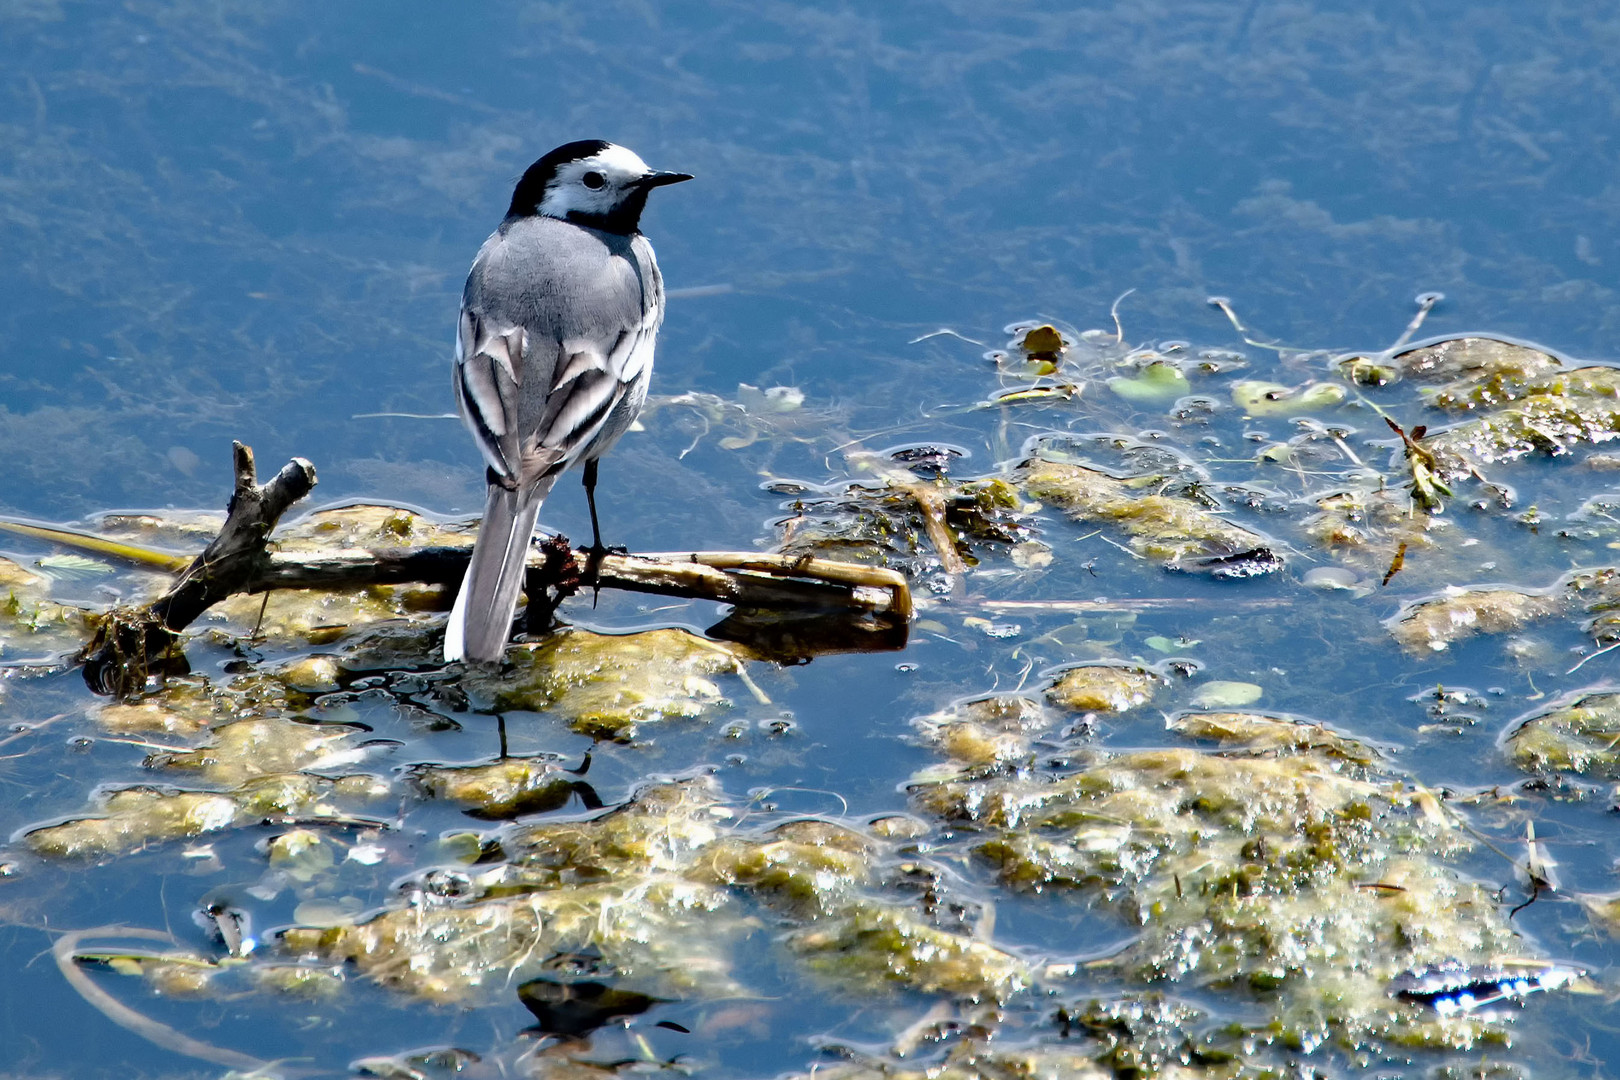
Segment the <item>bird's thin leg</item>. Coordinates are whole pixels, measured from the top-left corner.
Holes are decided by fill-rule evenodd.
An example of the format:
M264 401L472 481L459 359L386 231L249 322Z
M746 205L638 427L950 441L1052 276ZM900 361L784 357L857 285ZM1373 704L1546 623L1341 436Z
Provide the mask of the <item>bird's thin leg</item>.
M588 551L593 561L599 562L602 556L608 554L628 554L628 548L620 545L607 546L602 543L594 495L598 472L598 461L593 459L586 462L583 468L583 481L585 488L593 531L593 542Z
M592 459L585 462L582 477L586 493L593 533L593 542L589 549L585 570L581 576L583 582L593 589L593 608L599 599L600 589L599 575L602 560L611 550L602 544L600 529L594 496L598 473L598 460Z
M583 483L586 493L593 533L593 541L590 551L593 561L599 561L601 556L606 550L602 544L597 512L594 495L598 477L598 459L591 459L585 462L583 469Z

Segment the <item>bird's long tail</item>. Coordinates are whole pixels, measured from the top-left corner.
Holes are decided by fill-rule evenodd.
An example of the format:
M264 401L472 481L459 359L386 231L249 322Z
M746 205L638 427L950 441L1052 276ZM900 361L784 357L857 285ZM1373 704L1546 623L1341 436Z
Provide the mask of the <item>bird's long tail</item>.
M473 552L448 622L443 652L446 660L498 661L503 656L525 571L527 553L541 507L554 482L554 475L520 491L511 491L497 484L489 487L485 511Z

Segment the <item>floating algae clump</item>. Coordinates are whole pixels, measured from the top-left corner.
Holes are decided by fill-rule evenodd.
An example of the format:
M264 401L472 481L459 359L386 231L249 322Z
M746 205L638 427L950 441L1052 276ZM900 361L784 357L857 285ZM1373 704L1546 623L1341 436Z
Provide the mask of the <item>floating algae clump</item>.
M1151 701L1157 687L1164 682L1164 678L1140 666L1122 664L1087 664L1065 670L1046 693L1048 699L1059 706L1076 711L1122 712Z
M1411 349L1395 357L1396 369L1401 377L1432 383L1442 383L1446 388L1436 394L1436 404L1449 410L1487 408L1522 397L1536 381L1563 368L1561 361L1535 348L1491 338L1464 337L1444 340Z
M376 549L419 546L471 546L475 532L464 524L440 524L406 509L384 505L358 504L351 506L318 511L278 529L276 535L278 550L320 552L345 547Z
M814 819L785 823L761 839L727 838L707 847L700 858L701 873L718 883L746 886L768 900L773 906L802 915L821 915L848 905L853 890L870 879L875 855L871 842L856 832L829 822Z
M1396 641L1411 652L1444 650L1452 643L1476 635L1513 632L1536 620L1577 611L1589 617L1580 626L1600 647L1620 639L1620 574L1611 566L1566 573L1548 588L1448 588L1439 595L1411 603L1387 623Z
M1433 799L1414 798L1399 781L1377 774L1372 750L1324 727L1260 714L1184 713L1170 727L1184 737L1217 743L1213 749L1174 747L1116 753L1091 750L1089 763L1070 771L972 772L912 784L917 807L968 833L963 841L1010 886L1034 891L1091 893L1141 930L1136 942L1108 962L1118 975L1145 988L1169 982L1241 990L1268 1016L1250 1030L1296 1050L1334 1041L1345 1047L1427 1045L1463 1048L1498 1036L1497 1020L1471 1016L1440 1021L1432 1011L1389 996L1389 981L1410 970L1451 961L1478 963L1525 949L1486 890L1460 878L1439 860L1468 847L1465 835Z
M413 770L414 778L427 794L462 804L472 816L490 819L510 819L521 815L561 809L578 793L590 808L601 808L589 786L563 767L561 759L550 755L505 757L493 762L463 766L422 765Z
M697 781L646 788L631 803L589 821L548 823L502 836L501 847L509 860L455 872L426 871L402 903L356 924L286 929L279 938L280 953L315 966L346 960L363 976L400 991L434 1000L463 1000L485 985L497 990L542 973L547 957L593 952L618 976L670 992L710 995L735 991L727 960L735 937L747 930L727 890L682 875L696 849L718 837L722 820L709 785Z
M1523 720L1504 739L1503 747L1509 758L1518 767L1529 772L1565 771L1609 779L1620 778L1620 691L1580 692L1571 699Z
M1369 765L1378 759L1377 753L1359 741L1334 732L1321 724L1251 713L1231 712L1188 712L1171 721L1168 729L1187 738L1214 742L1227 749L1236 748L1254 752L1281 753L1317 752L1358 765Z
M791 505L795 515L783 521L780 553L790 556L809 556L896 568L915 575L942 567L953 574L978 563L983 553L1017 544L1023 532L1014 515L1020 504L1013 486L1001 478L957 480L943 474L953 460L947 448L916 448L917 459L907 464L888 456L870 454L852 455L849 464L874 478L848 484L829 496L797 498Z
M886 1058L820 1065L810 1073L790 1076L784 1080L1112 1080L1136 1074L1119 1072L1094 1060L1098 1050L1093 1044L1061 1045L1033 1045L1025 1047L989 1046L977 1040L955 1044L943 1062L905 1066ZM1143 1073L1180 1079L1203 1074L1189 1070Z
M230 791L216 792L163 789L147 785L105 792L97 814L31 830L23 836L24 843L38 855L62 858L95 858L125 853L152 843L189 839L215 832L261 824L268 817L340 817L346 804L373 800L387 794L387 785L374 777L358 776L329 779L299 774L278 774L255 778Z
M1246 577L1276 571L1283 561L1269 549L1263 536L1231 523L1187 497L1135 492L1130 483L1082 466L1035 459L1019 468L1022 487L1030 497L1049 501L1077 520L1115 525L1127 534L1130 547L1137 553L1178 568L1207 570L1220 577Z
M1031 753L1031 737L1051 727L1056 722L1057 716L1035 699L1018 695L994 695L960 703L914 722L923 739L958 764L988 766L1020 762Z
M906 909L873 904L853 908L848 914L817 923L789 936L789 947L806 956L815 970L872 991L889 988L944 994L973 1001L1003 1002L1028 982L1026 963L986 942L933 926Z
M148 761L148 766L195 771L214 784L237 784L262 775L310 770L328 770L352 764L358 755L353 746L354 737L361 729L348 725L314 724L283 717L265 716L222 725L213 731L209 744L192 751L154 754Z
M511 669L498 674L470 673L464 682L469 692L489 699L493 711L521 709L558 715L575 731L603 740L629 741L640 725L682 718L698 718L727 704L713 676L741 671L741 661L725 647L679 629L663 629L628 635L603 635L571 627L530 644L514 646L506 653Z
M1601 366L1570 368L1560 360L1532 347L1486 338L1456 338L1419 347L1394 358L1404 377L1440 385L1429 393L1429 403L1448 412L1472 414L1468 420L1431 436L1425 443L1443 462L1448 479L1467 475L1476 464L1515 458L1534 452L1561 454L1577 443L1606 441L1620 435L1620 369Z
M1539 594L1517 589L1448 589L1442 596L1409 605L1390 621L1390 633L1401 646L1411 652L1442 651L1455 642L1480 633L1496 634L1514 631L1533 621L1558 613L1564 606L1564 597L1553 594Z
M151 752L145 763L148 769L186 774L188 786L199 777L217 788L209 791L141 784L102 792L95 811L66 822L30 830L23 839L34 852L49 856L99 857L129 851L142 846L260 824L266 817L347 818L347 807L366 804L389 793L389 782L368 774L341 775L365 756L364 729L352 725L314 722L290 716L288 692L274 677L248 676L223 686L197 676L172 680L144 701L101 706L91 714L99 725L110 732L161 732L171 736L190 736L191 746ZM329 775L316 776L305 770L321 770Z
M758 834L743 834L709 781L692 780L647 786L631 802L587 821L548 822L506 831L467 869L425 871L402 903L356 924L292 928L281 934L279 960L317 966L345 960L363 975L406 993L437 1000L464 1000L484 986L501 987L541 974L549 957L587 955L622 981L651 991L702 998L742 993L729 968L735 941L759 925L741 898L748 895L778 913L790 927L786 948L836 980L874 990L893 986L998 1001L1025 983L1024 962L966 934L936 927L920 914L875 892L880 842L835 823L808 819L784 823Z
M410 583L339 589L279 589L264 595L236 594L214 605L199 626L211 620L245 631L256 628L257 636L279 645L326 644L361 629L396 620L427 621L448 604L450 597L439 586ZM329 554L351 547L375 551L418 546L470 546L473 536L464 526L440 524L398 507L361 505L320 511L276 529L275 548L282 553Z

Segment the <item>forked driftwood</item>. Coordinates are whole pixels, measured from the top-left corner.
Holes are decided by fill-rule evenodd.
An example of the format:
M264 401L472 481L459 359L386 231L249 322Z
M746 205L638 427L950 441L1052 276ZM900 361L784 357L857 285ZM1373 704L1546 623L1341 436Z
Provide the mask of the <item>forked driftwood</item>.
M127 693L138 688L172 656L181 631L215 603L231 595L285 589L337 589L412 582L455 586L463 577L470 551L465 547L386 548L290 553L269 550L268 538L285 511L312 490L317 480L312 463L296 457L265 485L258 485L251 448L234 443L235 488L225 523L213 541L182 572L172 588L147 608L117 608L103 616L96 636L82 654L86 681L100 693ZM840 619L856 632L846 649L894 648L903 645L913 606L905 577L891 570L823 560L756 553L713 552L632 556L609 554L593 559L555 539L531 552L528 581L531 632L545 627L557 602L583 585L724 602L742 610L783 610L807 617L817 626L814 635L784 631L779 620L769 624L770 646L790 655L812 638L825 643L828 618Z

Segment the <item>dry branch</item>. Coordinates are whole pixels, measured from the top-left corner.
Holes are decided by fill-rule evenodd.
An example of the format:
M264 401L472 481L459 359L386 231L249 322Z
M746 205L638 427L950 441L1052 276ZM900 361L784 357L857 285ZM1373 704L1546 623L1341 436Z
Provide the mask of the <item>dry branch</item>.
M719 601L743 607L786 607L884 615L905 621L912 613L909 589L903 576L894 571L815 559L797 559L758 553L702 552L602 556L595 582L601 588ZM449 585L459 584L467 564L469 547L438 547L383 549L351 548L315 553L270 553L252 582L237 591L255 592L297 588L329 589L412 582ZM549 565L544 551L530 551L530 570L546 570ZM589 552L577 549L572 555L580 567L588 564Z
M172 588L146 609L115 609L102 618L96 637L83 653L86 680L97 692L124 694L139 689L164 656L173 656L179 632L215 603L233 594L288 589L337 589L412 582L455 586L463 576L471 549L464 547L390 548L287 553L268 550L268 538L284 512L313 489L316 471L306 459L295 458L266 485L257 485L252 449L234 443L235 489L224 526L206 549L183 570ZM545 603L539 593L550 588L560 599L580 587L582 565L592 570L587 586L719 601L743 609L785 609L799 615L864 620L887 637L871 633L856 635L868 643L891 640L897 630L901 643L913 609L907 580L895 571L816 559L753 553L720 552L640 556L608 554L595 561L555 540L530 553L531 628L545 622L556 602ZM49 533L68 543L68 534L31 527L34 535ZM106 542L84 537L85 546L107 551Z

